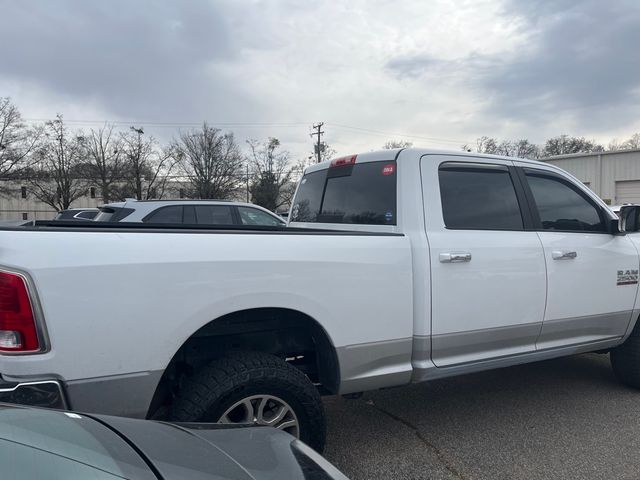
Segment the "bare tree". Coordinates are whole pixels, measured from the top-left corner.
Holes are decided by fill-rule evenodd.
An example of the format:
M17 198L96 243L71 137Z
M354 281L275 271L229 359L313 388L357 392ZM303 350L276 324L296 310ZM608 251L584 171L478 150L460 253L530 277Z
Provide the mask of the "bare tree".
M44 140L34 155L35 162L27 178L32 193L37 199L59 211L68 209L74 201L85 195L88 185L85 175L84 151L82 141L77 135L70 135L64 123L62 115L58 114L55 120L46 122L44 130Z
M89 135L85 139L85 143L88 163L87 173L89 178L100 187L101 196L105 204L111 202L113 185L120 179L122 172L123 155L122 137L116 135L113 126L105 124L104 126L96 130L91 128Z
M476 144L476 150L478 153L482 153L494 155L510 156L514 156L517 149L515 142L506 140L500 141L494 137L483 136L478 138Z
M573 137L566 135L561 135L547 140L542 151L542 156L546 157L550 156L586 152L599 152L604 151L604 147L592 140L588 140L583 137Z
M507 140L500 141L495 138L486 136L482 136L477 139L475 150L480 153L522 158L539 158L540 154L540 150L538 146L530 142L526 139L521 139L513 141ZM465 151L473 151L469 145L465 145L461 148Z
M514 148L514 156L520 158L536 159L540 157L540 150L538 145L531 143L528 139L521 139L513 142Z
M384 149L412 148L413 144L413 143L409 141L403 140L389 140L381 147Z
M608 142L606 149L608 151L623 150L624 148L623 144L622 144L618 141L619 140L614 138Z
M616 139L610 141L607 146L607 151L624 150L631 150L640 149L640 133L634 133L628 140L621 142Z
M20 114L16 106L7 98L0 97L0 179L5 180L14 178L30 166L31 159L30 155L36 147L40 138L42 132L42 128L28 128L23 122Z
M132 196L139 200L145 200L154 198L161 199L164 195L169 177L175 166L176 160L169 149L160 149L154 137L143 138L144 132L143 128L138 128L131 126L129 132L121 135L120 139L122 143L122 156L121 172L123 184L120 188L113 188L115 194L122 198Z
M233 133L224 133L219 129L210 127L205 122L200 130L194 130L180 134L178 139L172 143L172 149L175 157L178 161L181 170L188 180L191 186L190 196L202 199L230 199L238 189L244 172L244 161L238 145L235 141Z
M265 143L259 143L254 140L248 141L251 153L248 160L252 170L253 179L250 189L253 202L274 212L279 208L290 203L296 186L292 181L293 170L290 166L288 151L278 151L280 147L280 141L276 138L270 137Z
M476 152L480 153L493 154L498 154L499 144L497 139L490 137L486 136L482 136L477 139L476 144ZM463 149L467 150L466 145Z
M318 163L316 149L317 151L317 144L314 144L314 148L312 153L308 157L298 160L292 170L292 181L297 181L307 167ZM320 156L320 162L328 161L334 158L338 152L326 142L321 142L320 149L321 149Z
M509 156L512 152L513 148L512 142L506 141L501 142L495 138L486 136L482 136L477 139L475 148L478 153ZM466 151L471 151L467 144L462 148Z
M320 142L320 162L327 161L331 159L336 155L337 151L333 148L326 142ZM317 151L318 145L314 143L314 150L311 156L308 157L309 162L304 162L306 166L312 165L317 163Z
M635 133L626 141L622 144L622 148L625 149L640 149L640 133Z
M495 153L503 156L534 159L539 158L539 147L525 139L520 139L518 140L510 141L506 140L501 142L497 146Z

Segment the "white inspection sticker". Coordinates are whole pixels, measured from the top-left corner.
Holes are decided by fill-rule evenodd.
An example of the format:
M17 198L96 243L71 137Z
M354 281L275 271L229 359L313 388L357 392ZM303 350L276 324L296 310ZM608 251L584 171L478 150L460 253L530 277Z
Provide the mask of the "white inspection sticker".
M65 415L71 418L78 419L82 419L83 417L75 413L64 412Z

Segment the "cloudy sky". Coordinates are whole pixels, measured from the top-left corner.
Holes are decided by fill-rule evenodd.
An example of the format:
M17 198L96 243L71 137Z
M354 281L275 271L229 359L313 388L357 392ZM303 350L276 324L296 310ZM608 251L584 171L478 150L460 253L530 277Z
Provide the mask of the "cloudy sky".
M640 2L636 0L314 0L0 0L0 96L11 96L27 119L52 118L58 111L80 128L105 120L145 126L145 130L164 140L204 120L235 132L239 140L276 136L298 158L311 153L309 127L313 122L325 121L325 140L341 154L377 149L388 139L406 139L417 145L456 149L484 134L504 138L528 138L536 143L565 132L606 142L614 137L623 140L640 129Z

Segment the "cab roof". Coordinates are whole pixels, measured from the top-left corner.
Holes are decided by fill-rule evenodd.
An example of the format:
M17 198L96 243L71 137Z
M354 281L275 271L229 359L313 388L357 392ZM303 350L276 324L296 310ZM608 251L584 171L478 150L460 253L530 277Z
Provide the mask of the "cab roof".
M548 166L549 164L535 160L504 156L461 151L462 150L449 150L422 148L399 148L395 149L388 149L348 155L343 157L339 157L307 167L305 173L308 173L329 168L331 165L342 161L355 164L379 161L391 161L397 159L401 152L410 154L413 153L416 157L420 157L424 155L451 155L472 157L486 160L495 159L524 162L536 165L543 163Z

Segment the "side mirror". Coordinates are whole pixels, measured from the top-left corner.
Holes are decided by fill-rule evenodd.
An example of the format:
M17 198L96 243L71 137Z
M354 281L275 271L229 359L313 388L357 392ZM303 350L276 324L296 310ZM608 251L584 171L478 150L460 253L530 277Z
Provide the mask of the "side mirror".
M622 232L636 232L640 230L640 205L626 205L621 207L619 215L619 230Z
M608 226L608 233L615 235L626 235L626 225L620 217L619 219L610 219Z

